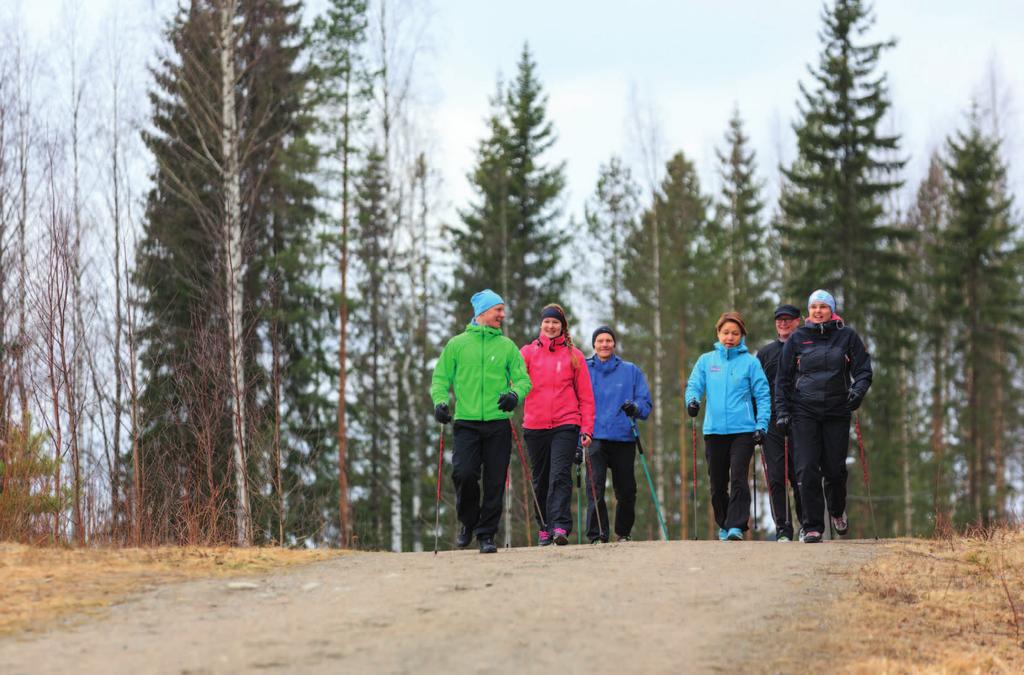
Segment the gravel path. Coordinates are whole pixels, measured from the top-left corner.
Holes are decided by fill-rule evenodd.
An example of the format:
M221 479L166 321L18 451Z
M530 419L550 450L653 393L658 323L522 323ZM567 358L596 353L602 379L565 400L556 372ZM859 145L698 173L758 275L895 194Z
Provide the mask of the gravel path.
M161 587L115 607L102 617L42 632L0 639L0 659L5 673L42 673L429 672L553 672L606 673L641 672L731 672L767 669L779 647L821 632L823 610L853 582L855 570L882 549L879 544L860 541L831 542L815 546L766 542L696 542L635 542L607 545L509 549L485 557L474 551L407 554L358 554L265 576L233 581L209 580Z

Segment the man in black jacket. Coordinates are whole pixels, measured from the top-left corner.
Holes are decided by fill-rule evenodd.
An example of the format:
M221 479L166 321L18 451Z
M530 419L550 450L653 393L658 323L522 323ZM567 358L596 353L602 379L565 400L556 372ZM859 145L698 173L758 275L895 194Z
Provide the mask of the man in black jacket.
M871 359L860 337L835 314L836 304L832 294L818 289L808 299L808 321L793 333L783 346L775 382L774 401L777 428L784 434L792 428L796 475L802 503L806 544L819 542L824 529L822 493L822 481L833 528L840 536L848 532L846 505L847 458L851 415L860 405L872 382Z
M775 524L777 541L787 542L793 539L793 529L787 496L787 472L789 484L793 486L793 494L797 523L801 522L802 510L794 469L793 446L791 434L783 435L776 426L776 418L774 408L763 448L767 471L771 511ZM777 338L759 349L756 355L761 364L769 383L774 400L774 388L779 359L784 343L799 326L801 321L800 312L794 305L784 304L776 308L774 315Z

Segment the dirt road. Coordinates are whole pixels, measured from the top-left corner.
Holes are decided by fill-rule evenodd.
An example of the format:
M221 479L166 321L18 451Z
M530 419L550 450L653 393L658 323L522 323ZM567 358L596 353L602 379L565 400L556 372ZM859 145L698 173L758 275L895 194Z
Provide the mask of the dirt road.
M360 554L241 581L210 580L163 587L117 606L104 616L46 632L5 638L0 643L0 662L5 673L75 673L394 672L730 672L767 669L779 644L820 634L824 608L853 582L853 572L881 549L874 542L832 542L814 546L795 543L653 542L502 550L486 557L473 550L433 554Z

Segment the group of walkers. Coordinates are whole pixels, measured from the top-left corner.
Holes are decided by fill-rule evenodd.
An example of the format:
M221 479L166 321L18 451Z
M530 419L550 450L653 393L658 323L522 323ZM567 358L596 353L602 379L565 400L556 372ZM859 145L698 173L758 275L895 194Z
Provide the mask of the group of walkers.
M616 355L616 334L606 325L592 332L593 355L587 359L573 341L564 310L555 303L542 308L538 337L520 349L500 331L506 312L501 296L488 289L472 296L473 319L464 332L448 341L434 369L431 390L435 419L443 425L454 421L453 479L459 525L455 546L465 549L476 536L481 554L494 552L515 428L510 419L520 402L524 403L523 430L531 471L539 545L566 545L573 528L571 509L573 464L588 464L586 537L592 543L608 542L611 533L604 495L607 472L611 472L616 502L614 533L618 541L629 541L634 520L637 487L633 471L638 439L636 420L646 419L653 408L649 388L640 368ZM756 444L763 446L771 506L778 541L791 541L794 535L789 506L789 484L795 484L793 495L801 542L821 542L826 508L836 534L846 535L846 463L851 415L862 401L872 381L871 360L860 337L841 321L832 295L819 289L810 295L806 322L793 305L782 305L775 310L776 339L751 356L746 345L746 324L738 312L726 312L717 320L715 349L699 356L683 395L689 416L696 417L705 402L703 429L712 505L721 541L742 540L748 527L751 499L747 474Z

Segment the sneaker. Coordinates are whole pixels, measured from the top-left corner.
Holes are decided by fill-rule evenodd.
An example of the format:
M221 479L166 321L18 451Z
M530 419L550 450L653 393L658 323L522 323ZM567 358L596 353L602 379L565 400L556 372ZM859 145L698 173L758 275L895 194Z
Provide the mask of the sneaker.
M776 540L778 542L784 542L786 543L791 542L791 538L789 536L785 534L780 534L782 535L777 535Z
M831 516L831 522L836 534L842 536L848 533L849 526L846 512L845 511L839 516Z
M725 541L727 540L728 532L726 529L720 527L718 535L720 541Z
M607 543L607 542L599 537L590 540L590 544L594 545L598 544Z
M465 549L469 544L472 538L472 531L464 525L460 525L456 539L456 546L460 549Z
M806 531L802 526L799 531L799 542L803 543L805 542L806 532Z
M744 537L742 530L739 528L730 528L727 533L727 540L732 541L743 541Z
M549 532L545 530L541 530L538 534L538 546L550 546L553 542L551 536Z
M631 541L631 536L629 535L618 535L617 537L617 541L620 542L627 542Z
M497 549L491 536L485 536L480 538L480 545L479 550L481 554L490 553L496 553Z
M560 546L568 545L568 534L566 530L561 528L555 528L554 533L554 543Z
M817 531L812 530L806 532L802 540L805 543L817 543L821 542L822 538L822 534Z

